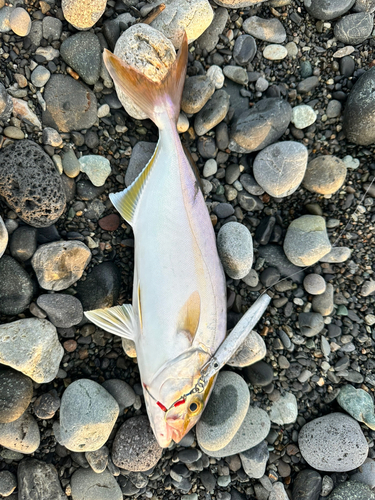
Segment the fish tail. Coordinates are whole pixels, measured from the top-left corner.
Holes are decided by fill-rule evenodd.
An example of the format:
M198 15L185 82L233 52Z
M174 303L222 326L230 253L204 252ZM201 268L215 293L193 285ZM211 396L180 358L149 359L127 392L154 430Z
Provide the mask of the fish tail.
M111 76L120 89L133 100L146 115L160 128L162 128L163 118L166 113L172 122L177 123L180 110L181 97L185 79L187 63L188 49L188 43L186 33L185 33L182 44L175 61L169 70L165 78L160 82L154 82L137 70L133 68L105 48L103 56L105 64Z

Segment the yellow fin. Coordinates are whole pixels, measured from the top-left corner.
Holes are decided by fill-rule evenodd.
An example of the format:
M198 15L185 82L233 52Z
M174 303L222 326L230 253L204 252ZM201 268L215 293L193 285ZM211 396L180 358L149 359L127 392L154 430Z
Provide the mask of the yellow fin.
M193 342L195 336L198 329L200 319L201 307L201 301L200 296L198 291L194 291L190 296L186 302L182 307L179 313L178 324L178 330L183 332L188 336L190 341Z
M138 310L140 322L141 327L143 330L143 320L142 316L141 299L141 294L140 283L138 283L137 295L138 301Z
M130 224L132 224L134 218L134 214L139 200L140 200L144 187L151 171L156 158L159 146L159 142L151 159L142 171L130 186L126 189L117 193L111 193L109 197L112 203L123 218Z
M135 326L133 309L131 305L127 304L126 305L118 306L106 309L99 309L88 311L84 313L88 320L103 329L118 336L134 341L135 335Z

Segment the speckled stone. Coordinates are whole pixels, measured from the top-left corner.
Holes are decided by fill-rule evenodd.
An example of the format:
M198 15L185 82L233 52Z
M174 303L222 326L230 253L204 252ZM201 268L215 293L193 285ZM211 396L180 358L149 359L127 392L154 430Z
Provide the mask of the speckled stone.
M323 195L336 193L341 187L345 180L347 172L347 168L344 162L339 158L329 155L322 155L314 159L308 163L305 176L303 182L303 186L310 191Z
M40 444L40 434L37 422L29 413L25 413L16 420L12 422L0 424L0 445L12 451L19 452L23 454L30 454L36 451Z
M362 389L357 389L351 385L345 385L340 388L340 392L337 398L337 401L341 407L357 420L364 423L373 430L375 430L374 402L372 396Z
M77 29L80 30L84 30L92 27L97 22L104 12L106 6L107 0L62 0L61 4L65 19Z
M0 495L3 497L7 497L13 493L17 486L17 482L15 476L11 472L7 470L4 470L0 472ZM14 497L13 500L15 500Z
M33 393L33 387L31 379L19 372L9 369L2 369L0 372L0 423L4 423L11 422L18 419L26 410L30 403Z
M321 476L317 471L310 469L304 469L297 474L293 483L293 488L292 492L293 496L293 500L318 500L322 489L322 480Z
M313 273L312 274L308 274L305 278L303 282L303 285L307 293L311 294L312 295L319 295L325 292L327 284L323 277L317 274Z
M356 0L304 0L304 5L309 14L311 14L314 18L326 21L328 20L335 19L339 17L348 11L354 4Z
M282 426L293 423L296 421L298 414L298 407L296 398L294 394L287 392L276 401L272 405L270 415L270 420L275 423Z
M43 500L51 499L56 500L67 500L67 497L61 487L56 468L51 464L34 459L27 459L20 462L17 472L18 478L18 490L19 494L18 498L24 500L30 500L34 499Z
M28 307L32 300L34 292L33 283L29 275L21 265L14 259L8 255L3 255L0 261L0 282L2 285L0 288L0 313L13 316L21 313Z
M113 475L107 470L100 473L97 473L90 469L86 469L80 468L72 474L71 483L72 498L75 500L123 500L123 495L120 487Z
M240 279L247 275L251 268L253 260L253 247L251 234L247 227L237 222L229 222L220 229L218 234L217 241L218 252L225 271L232 279Z
M326 500L375 500L375 492L367 485L356 481L351 479L351 480L338 485L329 496Z
M60 54L63 59L71 68L77 72L84 82L90 85L94 85L100 77L100 70L102 63L101 48L99 39L94 33L88 32L83 32L81 33L77 33L64 40L60 48Z
M374 488L375 484L375 462L373 459L367 458L360 468L358 472L351 476L350 479L357 481L361 483L366 484L372 488Z
M303 426L299 434L298 441L299 446L302 456L310 466L316 469L331 472L346 472L354 469L358 467L364 462L367 457L368 451L368 445L365 437L358 423L352 418L342 413L332 413L327 415L313 420Z

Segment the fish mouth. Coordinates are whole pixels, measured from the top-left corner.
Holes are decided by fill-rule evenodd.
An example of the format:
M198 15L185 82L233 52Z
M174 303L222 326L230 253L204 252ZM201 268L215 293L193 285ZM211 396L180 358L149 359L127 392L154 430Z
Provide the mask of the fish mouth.
M166 419L167 428L170 435L174 442L177 443L185 436L189 429L189 420L186 418L172 418L174 417Z

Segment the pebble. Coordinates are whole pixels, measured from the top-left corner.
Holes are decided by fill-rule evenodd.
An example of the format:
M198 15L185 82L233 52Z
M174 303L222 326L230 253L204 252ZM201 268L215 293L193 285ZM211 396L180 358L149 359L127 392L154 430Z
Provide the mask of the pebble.
M311 76L298 83L297 89L298 93L303 94L311 92L313 89L319 85L319 78L316 76Z
M266 412L260 408L249 406L247 413L239 429L231 441L223 448L217 451L209 451L201 447L203 452L207 454L208 456L216 458L227 457L238 454L256 446L264 440L268 434L270 429L270 421Z
M244 367L249 366L255 363L265 357L266 353L266 346L264 341L261 336L254 331L251 331L248 335L245 340L238 349L233 355L227 363L227 365L235 367Z
M267 386L272 382L274 376L272 367L268 364L263 361L258 362L250 366L245 368L243 371L245 378L250 384L254 386L258 386L262 387Z
M307 275L303 282L304 290L305 288L306 292L312 295L320 295L324 293L326 289L327 284L323 277L317 274L313 273Z
M219 37L223 32L227 22L228 18L228 13L227 9L223 8L217 8L214 12L214 16L212 22L198 39L197 41L197 45L208 52L213 51L219 41ZM206 74L211 70L212 72L212 65Z
M13 103L4 86L1 82L0 85L0 119L6 123L9 119L12 113L13 107ZM3 11L9 7L5 7L1 10ZM0 21L0 26L1 24L1 19ZM0 27L0 31L1 33L1 29Z
M85 457L93 471L98 474L104 472L107 467L108 463L109 452L108 447L104 446L99 449L95 451L86 452Z
M33 387L31 379L19 372L9 369L3 369L0 373L0 399L1 403L0 410L0 424L11 422L15 421L23 415L30 404L33 393Z
M31 74L31 81L34 86L38 88L40 88L44 87L49 80L51 76L51 74L49 70L45 67L40 65L35 68Z
M176 57L175 51L172 42L162 33L156 29L148 25L142 23L131 26L119 37L115 45L114 54L135 69L139 71L154 82L159 82L163 80L167 74ZM114 83L118 97L128 114L136 119L147 119L146 114ZM183 105L181 104L182 110L188 113ZM186 80L184 91L188 83ZM203 106L210 96L201 106Z
M12 101L13 113L18 118L27 123L31 123L31 124L39 129L42 129L42 125L35 113L30 109L26 101L12 97L11 100Z
M360 294L365 297L366 297L374 293L375 291L375 281L371 280L367 281L365 281L362 286Z
M32 499L33 497L39 500L46 500L50 499L57 500L67 500L67 497L62 490L56 469L52 464L42 461L34 459L25 459L20 462L17 473L18 477L18 494L20 499Z
M30 33L31 27L31 20L30 16L26 10L20 7L15 7L11 12L9 18L9 22L11 30L17 35L22 37L26 37Z
M241 66L245 66L253 60L255 56L257 51L257 47L255 39L250 35L239 35L236 39L233 49L233 58L235 62Z
M0 314L13 315L20 314L28 307L32 300L34 292L33 283L29 275L19 263L11 257L7 255L4 255L0 260L0 281L1 285L0 290Z
M9 236L8 237L8 232L2 217L0 215L0 258L1 258L7 248Z
M68 288L73 284L80 279L86 267L91 259L91 253L87 246L81 242L73 241L60 241L49 243L39 246L33 257L31 262L40 286L47 290L60 291Z
M337 400L340 406L354 418L360 422L364 423L371 429L375 430L375 426L374 403L372 397L367 392L362 389L357 389L350 385L345 385L341 387Z
M329 496L327 500L344 500L348 499L355 500L375 500L375 494L368 485L360 483L354 480L350 480L338 485Z
M4 471L0 471L0 496L5 497L7 497L12 494L15 489L16 489L17 485L16 477L11 472L7 470L2 470Z
M98 38L94 33L88 32L79 32L64 40L60 48L60 54L63 59L71 68L77 72L84 82L90 85L94 85L100 77L100 70L102 62L101 49L100 43Z
M106 308L117 304L117 301L119 297L121 284L121 274L118 268L114 263L109 261L101 263L95 266L89 275L87 276L85 281L79 281L77 284L77 298L79 299L83 306L84 311L87 311L100 308Z
M313 297L312 304L312 308L315 312L319 313L323 316L329 316L333 312L334 304L334 290L332 284L328 283L326 286L326 290L321 294Z
M328 104L326 111L326 114L328 118L336 118L340 116L341 115L342 105L340 101L335 100L331 100Z
M54 223L61 215L65 207L66 200L61 181L52 161L39 145L28 140L21 140L0 151L0 193L5 199L8 204L24 222L35 227L47 227ZM13 188L15 184L19 186L17 190ZM22 163L22 169L18 168Z
M309 14L318 19L326 21L338 18L347 12L354 4L356 0L330 0L328 3L324 0L304 0L304 5Z
M120 416L122 415L125 409L133 405L135 401L136 395L134 391L129 384L122 380L118 379L110 379L105 381L102 385L114 398L117 402L119 406L120 412Z
M291 141L285 141L270 145L261 151L256 157L253 166L254 177L259 185L271 196L277 198L281 198L289 195L296 191L304 178L308 157L308 152L306 147L299 143Z
M155 466L161 457L163 450L158 444L150 426L148 418L142 415L130 418L124 422L117 432L113 445L112 452L112 457L113 463L119 467L132 471L139 472L146 471Z
M45 419L49 419L53 418L56 412L60 407L60 398L56 395L55 391L51 391L51 392L43 394L36 399L33 405L33 409L35 414L38 418Z
M270 414L270 420L278 425L282 426L293 423L297 420L298 412L298 407L296 398L294 394L286 392L278 401L272 403Z
M241 85L246 85L248 82L248 75L245 69L239 66L235 66L229 65L224 67L223 72L224 76L237 83Z
M87 156L82 156L79 160L81 171L87 175L94 186L99 187L104 185L108 176L111 174L111 168L109 160L103 156L95 155L85 155Z
M56 376L63 353L63 349L58 340L56 329L50 322L44 319L34 318L28 318L1 325L0 326L0 340L2 344L0 355L0 363L9 366L26 375L38 383L47 383L52 381Z
M54 129L50 127L45 127L43 130L43 144L48 145L53 147L57 147L61 146L63 141L61 135Z
M300 65L300 73L302 78L307 78L313 75L313 69L310 61L306 60L307 61L302 61Z
M355 70L355 62L353 58L349 56L344 56L344 57L340 59L339 68L340 66L340 72L343 76L348 77L352 76Z
M246 7L252 6L255 4L261 3L266 0L215 0L215 3L220 6L230 8L236 9L240 9Z
M286 33L284 28L282 24L279 19L275 18L268 19L264 19L257 16L251 16L244 21L243 26L244 31L249 34L261 40L277 44L283 43L286 38Z
M253 246L251 234L245 225L235 222L229 222L220 229L217 238L217 242L218 252L225 271L232 279L240 279L246 276L249 272L252 266L253 260Z
M207 102L213 94L215 90L215 85L212 80L212 79L207 76L192 76L186 80L182 96L181 107L183 111L189 114L194 114L199 112Z
M65 175L66 175L70 178L74 178L78 176L81 170L81 165L76 156L72 148L69 147L62 157L62 164Z
M301 454L308 464L315 469L331 472L346 472L355 469L364 463L368 453L368 445L365 437L358 423L350 417L344 414L335 412L313 420L302 427L298 437L298 442Z
M116 214L111 214L109 215L104 217L99 220L99 225L103 230L108 231L115 231L119 226L121 221L119 216Z
M309 266L317 262L322 257L328 253L331 249L331 245L327 234L324 217L312 215L304 215L293 221L288 227L283 246L286 256L294 265L302 267Z
M150 25L164 34L167 38L171 40L175 48L179 49L182 41L183 33L186 32L189 44L201 36L210 25L213 19L214 14L208 0L179 0L172 2L168 2L163 12L160 13L154 21Z
M63 25L61 20L57 18L51 16L47 16L43 18L42 22L42 26L43 38L47 40L52 36L52 40L59 40L62 32Z
M225 90L216 90L212 97L198 113L195 118L194 127L195 131L198 136L204 135L222 121L225 117L229 109L230 98Z
M37 300L37 304L47 315L50 322L55 326L59 328L68 328L81 322L83 317L83 309L79 300L73 296L65 294L41 294Z
M196 427L196 434L199 445L211 451L216 451L221 449L227 445L231 441L243 422L250 404L250 394L247 386L243 378L234 372L224 371L220 371L215 383L214 387L207 405Z
M289 57L293 58L293 59L297 57L299 51L297 46L295 42L290 42L285 45L285 46L287 50L288 54Z
M351 476L350 477L351 480L357 481L363 484L366 484L372 488L374 488L375 484L375 461L369 458L367 458L360 468L358 472Z
M347 45L351 44L355 45L364 42L372 33L374 21L372 15L365 12L346 15L340 21L335 24L334 30L334 34L337 39Z
M297 129L302 129L306 128L316 122L317 116L315 112L312 107L304 104L293 107L292 122Z
M53 74L47 82L43 96L45 100L46 108L43 112L42 117L43 125L52 127L61 132L68 132L88 129L93 126L97 119L97 101L94 93L87 87L80 82L67 75L57 74Z
M293 496L293 500L318 500L321 492L322 483L322 479L320 475L317 471L310 469L304 469L298 473L294 480L292 494Z
M106 470L100 473L96 473L90 468L86 469L80 468L73 473L71 480L71 486L72 498L75 500L123 500L123 495L121 489L116 480L110 472Z
M319 313L314 313L309 312L305 313L300 313L298 317L298 322L301 333L306 337L312 337L316 335L322 331L324 327L324 321L323 316Z
M243 112L238 118L232 126L229 150L242 153L247 153L260 150L277 141L285 132L290 122L292 115L292 109L289 103L278 98L267 98L259 101L250 109Z
M282 60L286 58L288 54L287 48L283 46L278 44L269 44L271 45L267 45L263 51L263 57L268 60L274 61L278 61Z
M239 454L242 466L245 472L249 478L260 479L264 475L266 468L267 462L269 458L269 454L268 447L266 441L263 441L256 446Z
M61 5L65 19L77 29L80 30L90 29L100 18L104 12L106 5L106 0L62 0Z
M10 139L21 140L25 138L25 136L21 129L17 127L13 126L9 126L4 128L4 135Z
M80 452L95 451L102 447L106 442L116 422L119 412L119 407L115 399L99 384L89 379L80 379L70 384L63 394L61 401L60 415L60 419L59 423L55 422L53 428L57 441L70 450Z
M210 159L206 161L203 170L203 175L205 178L210 177L216 174L218 169L217 163L215 159Z
M347 261L350 257L352 253L352 249L351 249L347 247L333 247L329 253L324 256L320 259L320 262L331 263L342 263Z
M223 87L225 79L224 76L223 71L219 66L213 65L212 64L207 71L206 76L211 79L214 84L216 89L220 89Z
M12 422L0 424L0 445L12 451L19 452L23 454L30 454L35 452L38 448L40 444L40 432L36 421L30 414L25 413L16 420Z
M310 191L324 195L336 193L341 187L345 180L347 172L347 168L344 162L340 159L331 155L322 155L314 159L308 163L305 176L303 182L303 186Z
M10 31L11 30L10 23L10 16L13 10L13 7L5 6L0 9L0 33L6 33Z

